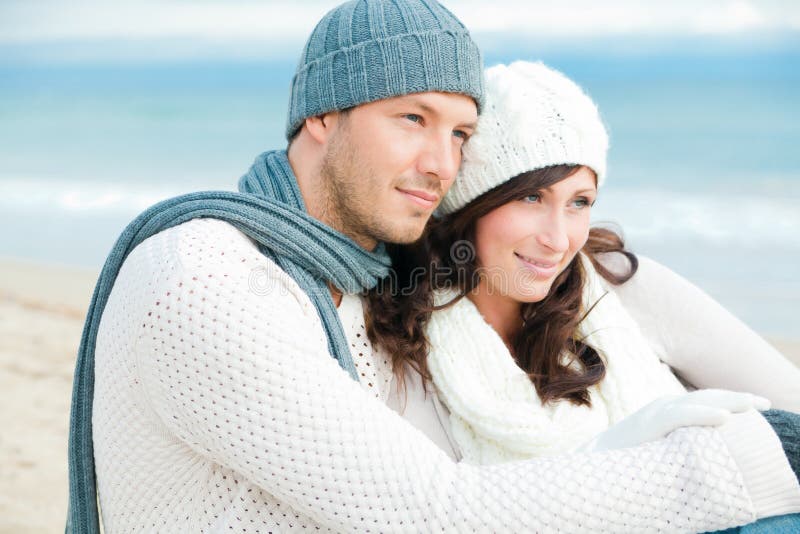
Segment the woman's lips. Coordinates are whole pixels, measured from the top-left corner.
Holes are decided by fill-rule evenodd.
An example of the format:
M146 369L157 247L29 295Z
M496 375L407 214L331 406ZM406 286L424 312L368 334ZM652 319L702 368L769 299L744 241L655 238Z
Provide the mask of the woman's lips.
M418 205L427 209L435 207L439 199L439 195L421 190L411 190L398 188L396 189L405 195L405 196Z
M525 268L535 271L540 278L547 279L557 274L558 267L558 263L552 262L548 262L525 256L515 252L514 254L518 258Z

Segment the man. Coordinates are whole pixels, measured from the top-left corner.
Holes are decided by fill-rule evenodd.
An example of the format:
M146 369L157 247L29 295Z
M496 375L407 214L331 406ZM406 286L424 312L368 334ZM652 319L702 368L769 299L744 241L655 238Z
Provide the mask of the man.
M644 448L487 467L457 464L384 403L386 377L357 328L360 319L351 306L356 293L374 286L389 270L381 242L413 242L456 176L462 147L473 130L483 99L480 54L461 23L433 0L360 0L341 5L322 18L307 43L293 82L287 129L289 149L262 154L240 184L241 193L199 193L167 201L148 210L126 229L104 268L87 322L76 373L70 443L70 531L97 531L94 472L106 531L204 532L208 531L277 532L311 529L382 531L637 531L658 517L663 529L699 530L743 524L788 505L755 481L722 479L715 465L736 462L746 474L756 462L736 440L742 436L735 424L728 431L685 430ZM774 446L775 436L762 427L754 446Z

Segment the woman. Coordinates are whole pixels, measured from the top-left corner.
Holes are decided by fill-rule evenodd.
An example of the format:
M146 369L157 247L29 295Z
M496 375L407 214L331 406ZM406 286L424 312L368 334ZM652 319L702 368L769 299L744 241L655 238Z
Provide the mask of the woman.
M725 419L715 408L731 400L724 391L705 391L689 394L660 356L668 358L662 348L672 333L658 332L657 324L666 322L692 342L694 321L699 318L710 324L717 318L637 310L623 305L626 282L640 293L625 300L642 302L644 289L633 282L640 260L625 249L622 239L611 230L589 227L589 215L606 174L607 136L594 104L573 82L543 65L520 62L487 70L487 105L475 135L465 147L461 174L441 205L439 214L418 246L393 250L398 274L381 296L371 295L368 334L375 343L389 349L398 374L410 367L433 384L450 417L441 423L456 456L474 464L496 463L573 450L592 450L633 445L654 439L681 425L718 424ZM765 370L750 374L756 356L738 356L741 372L719 371L709 357L680 365L695 386L750 390L775 399L780 406L796 409L800 372L776 353L761 349ZM649 282L676 288L676 276L644 260ZM791 435L782 436L784 425L798 425L796 415L771 411L768 416L789 450ZM666 422L661 405L679 397L685 418ZM752 345L755 336L741 325L732 336ZM699 301L700 309L719 314L718 306ZM797 452L788 459L797 473ZM685 293L698 304L696 289Z

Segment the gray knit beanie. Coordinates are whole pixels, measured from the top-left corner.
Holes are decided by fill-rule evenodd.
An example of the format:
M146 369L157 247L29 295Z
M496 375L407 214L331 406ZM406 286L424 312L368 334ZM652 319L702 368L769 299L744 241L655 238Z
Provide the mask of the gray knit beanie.
M286 131L287 139L291 139L306 118L386 98L420 92L437 91L465 94L475 99L480 113L484 91L481 55L464 25L449 11L434 0L353 0L331 10L315 27L303 51L292 83Z

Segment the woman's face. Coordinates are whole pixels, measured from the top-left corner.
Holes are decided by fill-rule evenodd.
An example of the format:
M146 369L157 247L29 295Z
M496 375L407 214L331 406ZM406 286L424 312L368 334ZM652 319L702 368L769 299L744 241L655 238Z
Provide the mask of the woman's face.
M596 176L588 167L582 167L572 175L533 195L504 204L476 221L476 256L479 269L482 275L478 290L487 294L512 299L521 303L538 302L546 297L555 279L567 266L586 242L589 233L590 209L597 196Z

